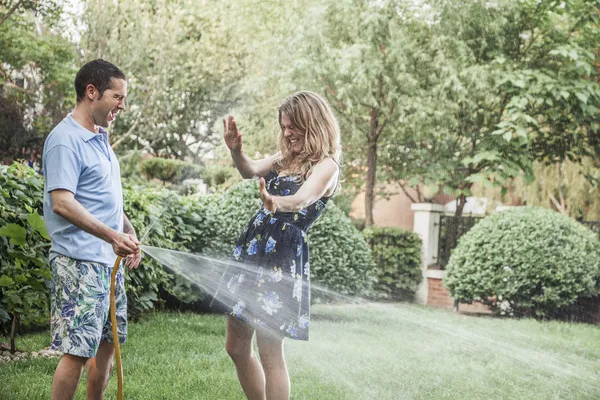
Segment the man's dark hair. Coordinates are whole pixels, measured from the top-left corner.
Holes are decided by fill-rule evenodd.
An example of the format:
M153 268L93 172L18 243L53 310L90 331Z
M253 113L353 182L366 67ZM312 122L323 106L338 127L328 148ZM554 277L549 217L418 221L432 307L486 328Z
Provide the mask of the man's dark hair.
M77 96L77 102L84 100L86 87L91 84L99 91L101 98L105 90L110 88L110 82L112 78L121 79L126 80L125 74L115 65L107 61L101 59L97 59L87 63L81 67L76 76L75 81L75 88Z

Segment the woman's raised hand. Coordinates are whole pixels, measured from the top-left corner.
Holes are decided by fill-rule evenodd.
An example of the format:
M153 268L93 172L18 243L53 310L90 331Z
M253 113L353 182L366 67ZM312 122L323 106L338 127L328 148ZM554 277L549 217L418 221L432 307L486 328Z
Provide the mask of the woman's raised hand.
M224 129L224 139L227 146L231 151L240 152L242 148L242 133L238 129L234 117L230 115L227 119L223 119Z

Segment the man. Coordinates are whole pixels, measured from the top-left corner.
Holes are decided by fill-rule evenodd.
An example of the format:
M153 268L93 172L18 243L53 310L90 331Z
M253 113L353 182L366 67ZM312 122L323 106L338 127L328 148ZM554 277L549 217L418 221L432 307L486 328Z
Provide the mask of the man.
M125 257L128 268L137 268L141 255L135 231L123 211L123 199L119 163L110 145L106 130L124 107L127 90L126 76L117 67L106 61L99 59L85 64L76 75L75 84L77 103L73 112L54 128L46 140L43 153L43 167L45 180L44 201L44 215L52 243L49 256L52 274L51 318L52 349L64 352L53 377L52 400L73 399L84 367L87 363L87 399L102 399L112 367L114 348L109 314L110 278L116 255ZM125 341L127 331L126 306L122 269L117 275L116 302L119 342Z

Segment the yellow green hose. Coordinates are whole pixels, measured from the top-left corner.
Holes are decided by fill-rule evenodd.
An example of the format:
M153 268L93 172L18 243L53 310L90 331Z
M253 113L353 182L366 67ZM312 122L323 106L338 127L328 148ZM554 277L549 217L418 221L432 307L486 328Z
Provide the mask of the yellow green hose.
M117 400L123 400L123 374L120 351L120 346L117 326L116 313L116 304L115 295L116 277L122 257L118 256L114 265L111 276L110 289L110 315L112 326L113 341L115 352L115 360L117 368L118 386L118 391Z

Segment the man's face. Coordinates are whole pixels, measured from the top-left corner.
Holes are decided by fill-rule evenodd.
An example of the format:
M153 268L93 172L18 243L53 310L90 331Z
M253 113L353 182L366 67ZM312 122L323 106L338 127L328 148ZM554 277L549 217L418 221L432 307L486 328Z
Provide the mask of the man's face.
M95 125L108 128L115 119L120 110L125 109L124 104L127 93L127 82L122 79L112 78L109 86L104 92L100 98L96 98L92 106L92 115ZM96 96L99 96L98 91Z

